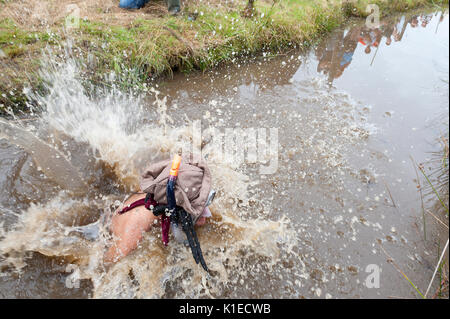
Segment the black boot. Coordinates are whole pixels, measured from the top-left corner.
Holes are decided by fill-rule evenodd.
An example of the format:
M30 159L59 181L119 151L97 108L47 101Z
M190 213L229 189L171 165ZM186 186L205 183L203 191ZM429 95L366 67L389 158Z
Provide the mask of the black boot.
M180 0L167 0L168 6L168 11L170 15L176 15L181 11L180 4Z

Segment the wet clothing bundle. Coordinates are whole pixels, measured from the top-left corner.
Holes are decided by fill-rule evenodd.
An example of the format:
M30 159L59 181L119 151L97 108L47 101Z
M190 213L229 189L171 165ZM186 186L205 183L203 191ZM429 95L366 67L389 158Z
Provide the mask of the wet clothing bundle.
M211 174L205 162L201 160L191 161L181 160L177 172L176 182L175 186L170 188L170 195L168 186L171 178L171 160L154 163L147 167L142 176L141 188L147 195L145 199L141 199L123 208L118 214L122 214L136 207L144 205L148 209L152 211L155 216L161 216L162 241L166 246L169 241L169 230L172 224L172 231L177 233L180 225L184 232L196 263L200 263L205 270L208 271L194 227L195 222L199 216L208 216L209 211L206 207L211 190ZM172 203L168 203L170 196Z
M188 213L192 215L195 219L202 215L204 209L212 186L212 180L210 171L206 164L203 160L194 160L190 161L183 159L180 165L175 190L176 205L184 208ZM149 165L144 171L140 185L143 192L153 194L154 200L160 204L168 204L166 196L166 189L172 161L167 160Z

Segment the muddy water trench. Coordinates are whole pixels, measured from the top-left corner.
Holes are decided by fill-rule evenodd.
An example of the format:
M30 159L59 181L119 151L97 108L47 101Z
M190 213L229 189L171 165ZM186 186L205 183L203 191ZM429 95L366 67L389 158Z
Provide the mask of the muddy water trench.
M421 197L417 187L417 176L411 158L418 163L427 163L433 151L439 151L439 138L448 132L448 69L449 21L447 12L416 12L382 20L379 29L368 29L362 21L356 21L334 32L305 54L296 49L275 57L267 55L201 74L176 75L170 81L160 82L139 98L111 87L97 98L88 98L79 80L77 63L70 59L64 64L46 63L42 75L51 84L47 97L36 97L43 108L25 119L0 119L0 297L5 298L211 298L385 298L392 297L415 298L419 296L389 260L391 258L421 291L426 289L449 231L427 216L423 225ZM137 250L113 266L105 268L102 262L103 251L111 238L108 228L111 214L137 185L139 173L149 162L169 157L180 149L187 150L191 148L205 157L210 166L217 195L212 207L213 219L197 229L206 261L212 271L208 276L194 261L188 249L172 240L167 248L162 245L158 224L148 232ZM433 208L437 201L431 194L424 194L424 206ZM379 285L367 278L379 269Z

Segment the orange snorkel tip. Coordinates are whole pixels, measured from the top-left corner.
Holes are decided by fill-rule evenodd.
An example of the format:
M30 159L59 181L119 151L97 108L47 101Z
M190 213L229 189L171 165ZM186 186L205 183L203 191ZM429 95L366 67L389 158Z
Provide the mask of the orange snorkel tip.
M182 157L180 155L176 154L174 157L171 168L169 174L171 176L177 177L178 175L178 173L181 162Z

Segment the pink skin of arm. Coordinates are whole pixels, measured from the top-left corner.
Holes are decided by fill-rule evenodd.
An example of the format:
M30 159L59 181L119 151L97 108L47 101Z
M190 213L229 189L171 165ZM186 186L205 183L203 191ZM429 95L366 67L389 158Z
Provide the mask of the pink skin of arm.
M139 206L121 215L117 213L119 211L114 212L111 224L111 230L115 239L103 258L106 264L119 261L122 258L126 256L135 249L136 249L143 236L144 232L149 231L154 221L160 218L153 215L152 212L147 209L143 206ZM127 199L124 203L124 205L128 205L140 199L145 198L146 194L134 194ZM205 224L206 218L201 216L197 221L196 225L200 226Z

